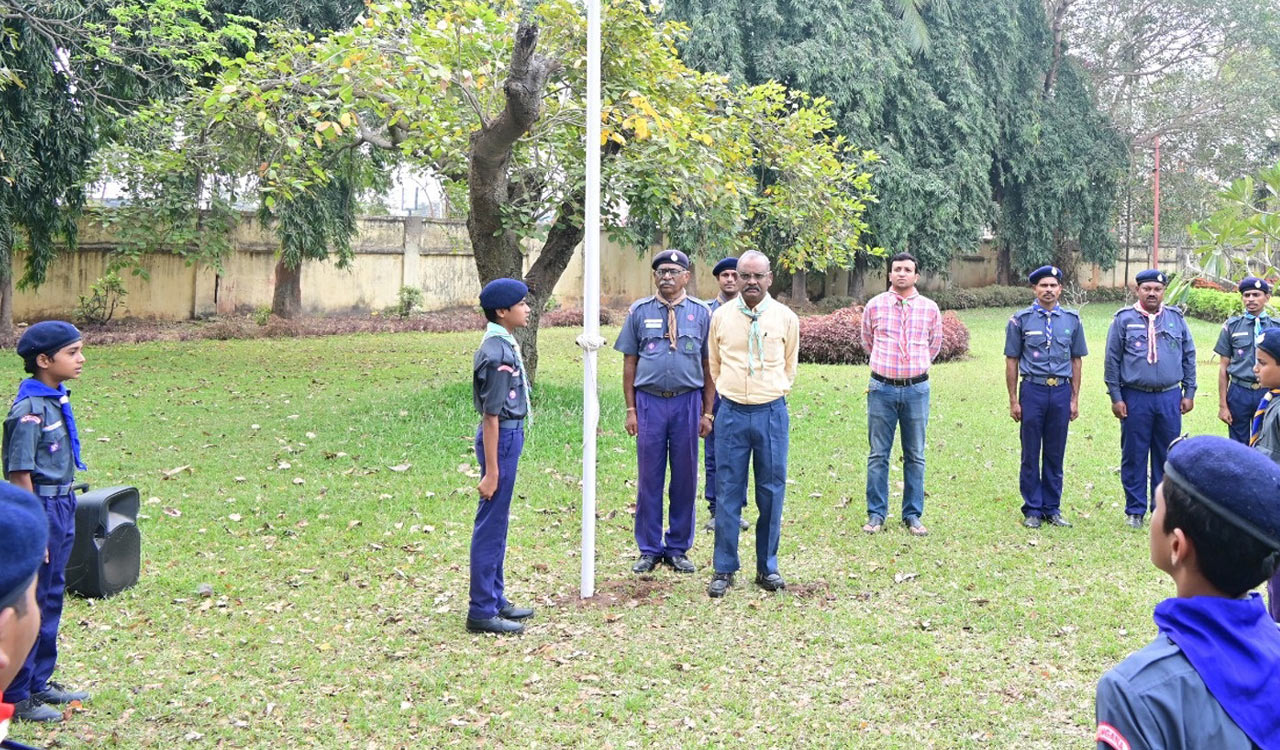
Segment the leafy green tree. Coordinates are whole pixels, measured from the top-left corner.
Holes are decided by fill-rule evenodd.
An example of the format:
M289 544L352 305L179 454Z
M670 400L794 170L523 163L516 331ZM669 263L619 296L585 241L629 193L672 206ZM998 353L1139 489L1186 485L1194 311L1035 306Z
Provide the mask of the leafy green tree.
M381 154L435 172L464 207L480 280L522 275L530 284L534 314L525 342L529 370L535 373L537 316L582 238L584 138L585 20L572 2L553 0L523 12L513 3L496 7L469 2L443 2L419 13L403 2L372 6L358 24L312 41L293 31L272 34L270 56L246 55L191 101L208 124L200 134L237 169L253 164L257 189L267 208L302 199L330 181L338 154ZM619 0L606 6L602 151L605 189L603 220L616 239L643 249L661 234L667 243L707 257L755 246L776 233L789 238L780 263L797 268L842 264L863 248L861 215L871 187L864 165L877 158L830 135L829 103L776 85L734 88L721 76L687 69L674 51L683 29L674 24L656 25L639 1ZM529 244L538 243L536 260L526 262ZM196 111L176 116L194 123Z

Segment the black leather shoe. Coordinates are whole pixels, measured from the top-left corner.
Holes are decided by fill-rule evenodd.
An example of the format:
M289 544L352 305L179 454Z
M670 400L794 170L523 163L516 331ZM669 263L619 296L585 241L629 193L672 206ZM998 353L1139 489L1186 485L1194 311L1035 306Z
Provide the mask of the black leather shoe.
M665 556L663 561L674 569L677 573L692 573L696 571L695 565L683 554Z
M714 574L707 591L709 597L714 598L719 598L723 597L729 588L733 586L734 578L733 573L717 573Z
M1023 526L1032 529L1039 529L1042 525L1042 521L1040 517L1027 515L1029 516L1024 517Z
M1046 521L1051 525L1057 527L1068 528L1072 527L1072 524L1064 519L1060 514L1056 514L1049 517Z
M1143 516L1138 514L1127 514L1126 519L1126 524L1132 528L1137 529L1143 529Z
M46 705L33 696L14 704L14 711L13 715L17 720L31 722L60 722L63 718L62 712Z
M739 524L740 530L745 531L750 528L750 523L744 518L740 517Z
M499 610L498 616L507 620L516 621L526 619L533 616L534 612L532 608L519 607L514 605L509 604Z
M65 686L53 681L48 681L46 690L34 693L33 697L44 704L67 704L77 701L84 703L90 699L90 693L83 691L68 690Z
M466 625L468 632L477 633L520 634L524 629L524 624L506 619L500 616L495 616L487 619L478 619L467 618Z
M785 581L781 575L777 573L771 573L767 575L759 574L756 577L755 582L758 586L767 591L776 591L785 589L786 585Z
M658 557L651 555L647 555L641 554L632 568L633 573L640 574L651 572L656 566L658 562Z

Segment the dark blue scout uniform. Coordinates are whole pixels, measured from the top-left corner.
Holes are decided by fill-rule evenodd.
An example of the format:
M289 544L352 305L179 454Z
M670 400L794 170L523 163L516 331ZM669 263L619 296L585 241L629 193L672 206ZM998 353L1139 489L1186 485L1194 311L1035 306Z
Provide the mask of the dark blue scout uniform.
M1229 381L1226 396L1227 406L1233 420L1229 428L1229 436L1238 442L1247 443L1249 439L1249 428L1260 397L1259 385L1253 371L1256 348L1255 339L1265 329L1273 324L1265 311L1257 316L1246 312L1229 318L1224 324L1214 348L1214 352L1228 361L1227 370ZM1241 293L1254 289L1270 294L1270 285L1263 280L1249 277L1241 281L1238 289Z
M1017 357L1021 382L1017 395L1022 409L1020 428L1022 453L1019 483L1023 501L1022 514L1029 517L1051 518L1059 514L1063 480L1063 463L1070 419L1072 360L1089 354L1078 312L1057 306L1047 311L1037 302L1013 315L1006 326L1005 357Z
M55 390L33 379L24 380L3 426L3 468L6 478L10 472L29 471L35 492L43 504L49 522L48 561L38 572L36 597L41 609L41 622L38 638L22 667L4 693L4 702L16 704L48 689L57 661L57 638L65 591L65 570L74 542L76 501L72 487L77 466L78 438L73 442L74 419L70 419L69 391L62 387Z
M693 543L700 416L710 314L707 304L688 296L674 305L675 335L669 328L670 309L656 295L634 302L613 348L625 355L638 356L634 383L638 426L637 441L638 484L635 535L640 554L664 559L686 554ZM669 526L663 539L663 495L668 459L671 467Z
M524 421L528 414L528 403L524 368L517 350L500 336L488 333L473 357L473 398L475 409L481 416L496 415L500 421L497 451L499 476L497 489L489 500L479 499L470 548L470 589L469 620L484 620L498 616L499 611L511 605L504 595L504 565L510 509L518 463L524 444ZM483 477L486 466L482 429L479 425L475 440L475 448Z
M1196 386L1195 345L1181 311L1172 307L1163 307L1153 320L1133 307L1126 307L1116 312L1108 332L1105 358L1104 379L1112 402L1125 401L1128 416L1121 421L1122 462L1121 477L1126 499L1126 514L1140 517L1144 515L1162 477L1168 446L1181 433L1180 399L1194 397Z

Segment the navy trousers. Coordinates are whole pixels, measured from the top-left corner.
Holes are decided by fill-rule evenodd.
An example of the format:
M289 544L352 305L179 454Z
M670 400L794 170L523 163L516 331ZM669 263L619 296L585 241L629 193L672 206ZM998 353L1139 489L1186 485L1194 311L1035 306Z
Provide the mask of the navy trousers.
M1259 389L1250 389L1231 382L1228 387L1227 394L1227 403L1232 419L1232 423L1229 427L1229 438L1248 445L1250 428L1256 411L1262 398L1266 391Z
M704 439L704 494L707 500L709 515L713 520L715 516L716 498L715 443L714 420L712 432ZM718 412L721 399L718 394L714 398L713 414Z
M1181 432L1181 389L1176 387L1160 393L1152 393L1124 387L1122 397L1127 406L1128 415L1121 423L1121 445L1122 449L1121 478L1126 500L1126 515L1143 515L1154 502L1154 489L1163 479L1163 468L1170 444Z
M75 502L74 493L61 496L48 498L42 497L49 523L49 561L41 565L37 573L36 602L40 610L41 622L37 638L23 665L4 693L4 702L12 704L26 699L32 694L46 690L57 663L57 638L63 606L65 590L65 569L72 549L75 532Z
M1023 499L1022 513L1026 516L1049 518L1059 513L1063 484L1063 465L1070 418L1071 385L1048 386L1024 380L1020 385L1019 400L1022 410L1022 417L1020 425L1021 451L1020 491Z
M499 478L497 490L489 500L479 500L470 548L470 599L468 617L472 619L486 619L496 616L499 610L509 604L504 595L504 565L511 503L518 464L524 443L524 427L499 429L497 457ZM478 428L475 444L476 452L483 476L486 463L481 432Z
M641 391L636 391L638 487L635 520L635 538L640 554L660 557L686 554L693 542L697 480L698 432L702 401L702 389L695 389L679 396L664 398ZM663 536L664 502L668 461L670 465L669 507L668 528Z
M789 417L784 397L771 402L758 405L742 405L725 398L717 411L717 502L715 520L714 570L718 573L732 573L739 569L739 521L745 504L749 463L755 478L755 499L759 514L755 529L756 541L756 567L759 575L778 573L777 557L785 492L789 433Z

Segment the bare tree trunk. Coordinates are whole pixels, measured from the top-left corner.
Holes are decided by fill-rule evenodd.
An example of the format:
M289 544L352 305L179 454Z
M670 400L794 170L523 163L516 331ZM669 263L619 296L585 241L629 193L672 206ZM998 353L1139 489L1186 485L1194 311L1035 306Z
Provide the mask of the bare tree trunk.
M808 302L807 283L807 272L803 269L799 269L793 273L792 278L791 301L793 305Z
M997 240L997 283L1001 285L1011 285L1012 274L1011 259L1011 252L1007 243Z
M849 274L847 295L859 302L866 302L866 275L869 270L869 264L868 255L864 252L859 252L855 254L854 265Z
M275 279L272 308L272 313L282 318L289 319L297 317L301 311L301 264L296 268L290 268L282 258L277 262L274 275Z
M0 346L8 347L14 343L13 324L13 303L14 289L12 272L4 273L0 283Z
M1046 74L1043 90L1043 96L1048 97L1054 88L1063 57L1063 44L1065 17L1074 0L1046 0L1045 9L1050 23L1052 39L1052 54L1049 68Z

